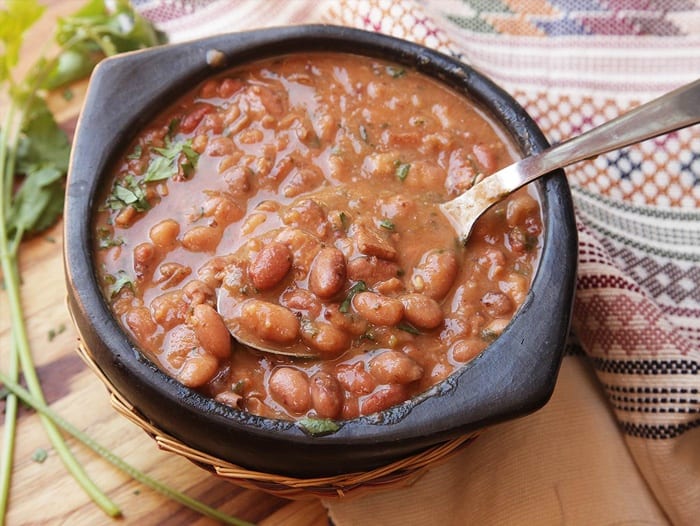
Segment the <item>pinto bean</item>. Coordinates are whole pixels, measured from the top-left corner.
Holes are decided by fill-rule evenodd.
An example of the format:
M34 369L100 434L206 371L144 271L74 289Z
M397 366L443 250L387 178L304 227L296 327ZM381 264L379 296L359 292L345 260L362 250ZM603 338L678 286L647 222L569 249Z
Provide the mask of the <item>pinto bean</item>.
M277 235L275 241L285 244L291 251L293 255L294 267L305 274L309 271L312 262L318 252L321 248L318 238L312 234L299 228L286 228Z
M205 303L209 303L213 304L215 293L213 289L204 281L195 279L187 283L182 290L185 296L189 301L191 305L195 305Z
M285 290L280 297L280 303L291 310L302 311L306 312L309 318L316 319L321 313L321 304L318 298L312 293L304 289L294 288L289 290Z
M372 359L369 363L369 370L373 377L381 384L406 384L420 379L423 375L423 368L407 355L400 351L389 350L381 353Z
M326 299L330 298L337 294L342 288L345 283L346 277L346 269L345 258L342 252L338 249L334 247L324 247L316 256L311 265L309 276L309 289L321 298Z
M353 298L352 303L353 307L357 313L372 324L377 325L393 326L399 323L404 314L404 306L400 300L381 295L373 292L359 292Z
M464 363L469 361L481 352L484 348L485 344L483 340L467 339L456 341L451 348L451 353L454 360L458 362Z
M168 262L161 265L158 269L159 276L153 278L153 282L161 285L163 289L175 286L182 282L192 271L190 267L174 262Z
M408 398L408 392L404 385L395 384L379 389L363 400L360 405L360 410L361 414L367 415L378 412L400 403Z
M239 90L245 85L241 80L237 79L229 78L224 78L218 86L217 91L218 96L225 99L231 97Z
M417 161L412 163L409 173L405 180L406 186L414 190L429 191L435 188L441 188L445 184L446 176L446 172L436 164L423 161Z
M269 381L269 388L272 398L290 411L297 414L305 413L311 406L311 396L309 387L309 380L306 374L300 370L289 367L281 367L274 370L271 375Z
M182 243L185 248L193 252L213 252L216 248L222 236L222 233L220 229L214 227L204 226L195 226L186 232L183 237Z
M453 250L436 250L428 253L424 256L419 266L414 269L411 279L411 283L415 291L422 293L431 298L438 301L442 299L446 296L453 284L457 276L459 269L457 257Z
M404 291L405 287L403 282L398 278L394 277L387 280L375 283L373 287L376 292L383 295L387 296L391 296L396 295Z
M168 366L176 371L181 369L186 360L192 353L201 352L195 333L190 327L183 323L175 326L165 334L163 345L163 350Z
M230 198L221 194L212 193L210 197L203 203L202 210L205 216L213 218L217 224L223 227L240 219L244 216L245 211Z
M370 373L366 370L363 362L356 362L352 364L341 364L336 367L336 376L343 387L349 392L362 395L371 393L376 388L376 382Z
M355 236L359 252L368 256L373 256L385 260L393 261L398 257L398 252L391 242L387 240L374 228L364 225L359 225L355 232Z
M477 262L481 269L485 270L489 280L493 280L499 277L505 271L506 265L506 257L502 250L495 248L489 248L478 258Z
M236 146L231 138L224 136L222 137L217 137L209 139L206 149L206 153L212 157L220 157L232 154L236 150Z
M327 321L336 327L354 336L359 336L365 333L367 329L368 323L366 320L352 313L344 313L340 311L340 305L336 304L331 304L326 306L324 313L324 316Z
M281 211L280 216L284 223L291 227L301 229L319 236L323 237L326 233L329 227L326 210L318 203L312 199L303 199L288 208Z
M521 305L524 301L528 291L529 285L529 281L522 273L512 272L507 275L505 279L500 282L499 285L504 292L508 294L515 306Z
M507 223L510 228L523 224L528 216L534 213L538 210L538 205L536 200L525 191L514 193L507 201L506 212L506 217Z
M481 301L482 305L484 305L489 314L496 317L504 316L512 313L513 308L513 304L510 298L505 294L501 292L487 292L482 296Z
M182 290L173 290L156 297L151 302L150 307L155 321L165 329L168 330L185 321L187 314L187 304L184 300Z
M242 308L240 321L241 325L261 338L275 343L286 344L295 341L299 335L300 325L299 321L292 311L282 306L256 299L246 301Z
M374 257L360 257L349 260L347 264L347 278L356 281L364 281L368 286L372 286L378 282L388 280L397 276L400 269L399 265L394 262L388 261Z
M329 323L323 322L310 322L301 326L301 335L304 342L310 347L320 352L322 356L327 357L338 355L350 347L351 339L349 335L344 331Z
M126 322L137 340L142 341L146 341L152 337L158 328L152 317L149 309L145 307L135 307L137 308L130 309L126 315Z
M310 391L313 408L319 417L324 418L334 418L338 416L342 409L343 405L343 391L337 379L333 376L325 372L317 372L311 377L310 384Z
M211 104L200 104L193 108L185 117L180 120L179 129L182 133L190 133L195 130L206 114L216 110Z
M276 286L287 274L291 268L293 256L291 250L284 244L278 242L274 242L265 246L257 254L247 270L254 286L260 290L268 290Z
M178 222L172 219L166 219L161 221L152 227L149 232L149 236L154 245L160 248L169 248L173 247L180 232L180 226Z
M319 187L324 180L323 174L319 169L312 166L307 166L293 170L281 190L283 195L290 198L295 197L313 188Z
M149 274L156 257L155 247L150 243L141 243L134 248L133 255L133 267L137 277L140 280L145 278L147 274Z
M222 117L217 113L207 113L203 118L201 122L201 126L203 130L208 130L212 132L212 135L221 135L223 131L224 126Z
M251 171L249 168L240 166L234 166L222 170L221 175L222 178L227 185L228 190L232 195L241 196L250 192L251 188Z
M123 228L127 228L135 221L137 216L139 213L134 206L128 205L120 210L116 216L114 220L115 225Z
M231 353L231 336L219 313L212 307L204 302L195 306L191 317L190 318L190 323L195 332L200 344L205 351L220 359L224 359L229 357Z
M479 164L483 169L483 173L490 174L495 172L498 167L498 153L496 150L496 146L491 144L475 144L472 149L474 155Z
M205 352L200 352L186 358L181 368L177 374L177 379L186 386L194 388L200 387L208 382L215 376L218 369L218 360L212 355Z
M392 179L396 177L396 169L398 161L398 154L391 152L384 153L375 153L367 156L363 161L361 169L361 173L364 178L378 180L385 179Z
M411 324L420 329L433 329L442 323L444 319L442 309L436 301L424 295L415 293L403 295L400 299L404 307L404 316Z

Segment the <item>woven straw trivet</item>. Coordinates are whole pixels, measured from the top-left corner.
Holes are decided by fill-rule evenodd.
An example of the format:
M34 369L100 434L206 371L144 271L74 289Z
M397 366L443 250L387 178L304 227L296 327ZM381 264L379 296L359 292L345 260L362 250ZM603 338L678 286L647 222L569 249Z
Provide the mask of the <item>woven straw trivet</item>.
M183 456L197 465L230 482L245 488L259 490L287 499L328 498L355 496L359 493L376 489L411 485L429 468L446 459L476 438L479 431L472 432L374 470L317 478L298 478L255 471L233 464L192 448L159 429L150 422L119 393L98 367L79 337L77 351L81 357L105 385L109 393L112 406L121 414L140 427L154 439L160 449Z

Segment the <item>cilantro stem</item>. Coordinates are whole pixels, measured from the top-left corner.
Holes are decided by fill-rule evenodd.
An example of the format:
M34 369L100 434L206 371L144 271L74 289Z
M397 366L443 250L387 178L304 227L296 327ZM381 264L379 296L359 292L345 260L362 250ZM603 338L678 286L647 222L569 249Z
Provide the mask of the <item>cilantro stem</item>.
M142 484L187 507L204 515L224 523L236 526L254 526L248 522L225 514L164 484L157 481L126 462L70 423L40 400L19 385L2 372L0 372L0 382L26 404L54 423L104 459Z
M12 175L14 172L14 149L11 144L16 144L17 133L11 133L11 129L15 120L15 105L10 103L0 131L0 177L2 177L2 183L0 187L2 190L2 203L0 203L0 208L2 211L0 218L4 224L5 220L5 211L10 211L13 189L13 179ZM13 139L9 139L12 135Z
M19 359L25 380L33 397L43 402L44 398L39 379L37 375L30 351L26 325L22 315L22 309L19 294L19 284L17 264L17 259L7 252L7 239L4 222L0 220L0 260L10 307L11 329L14 349ZM91 480L71 453L58 429L50 419L42 415L40 418L47 434L54 448L68 470L82 488L107 515L115 517L120 515L120 510Z
M0 264L8 300L11 324L12 352L18 359L26 381L33 396L42 401L44 400L40 382L32 359L20 295L19 269L17 256L20 238L15 238L14 242L8 239L7 224L7 215L11 205L15 164L15 154L18 138L25 112L18 112L14 101L11 100L0 138L0 188L3 192L0 201ZM115 517L120 515L120 510L91 480L71 453L58 429L47 417L41 417L42 424L54 448L68 470L80 486L107 515ZM0 495L9 492L9 477L0 479ZM11 469L11 455L3 458L2 470ZM4 521L5 507L0 512Z
M13 392L8 392L5 399L5 416L2 449L0 453L0 525L4 524L5 514L9 500L9 493L15 445L18 404L17 396ZM19 375L19 363L14 340L10 343L12 345L8 375L11 380L16 382Z

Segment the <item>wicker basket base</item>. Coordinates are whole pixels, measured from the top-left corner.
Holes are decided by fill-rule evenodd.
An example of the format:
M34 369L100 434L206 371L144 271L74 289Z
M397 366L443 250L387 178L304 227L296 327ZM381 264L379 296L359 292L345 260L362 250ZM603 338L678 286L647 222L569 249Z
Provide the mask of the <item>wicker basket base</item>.
M105 385L110 395L111 404L121 414L141 428L153 438L160 449L183 456L201 467L230 482L245 488L259 490L288 499L325 498L337 498L353 496L374 489L407 486L412 484L429 468L446 459L476 438L478 431L465 435L373 470L326 477L310 478L297 478L249 470L189 447L156 427L143 416L119 393L104 375L92 358L88 350L79 338L77 352Z

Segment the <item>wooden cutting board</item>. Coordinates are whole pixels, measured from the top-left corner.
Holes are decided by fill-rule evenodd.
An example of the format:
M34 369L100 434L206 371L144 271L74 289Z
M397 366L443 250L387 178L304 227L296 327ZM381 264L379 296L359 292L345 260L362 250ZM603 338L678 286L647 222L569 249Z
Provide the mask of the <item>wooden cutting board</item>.
M247 490L215 477L179 456L159 451L154 441L139 428L118 414L110 405L106 389L75 352L77 338L67 310L62 257L63 222L41 235L22 244L21 252L22 298L26 313L32 351L47 401L55 411L131 464L157 480L238 518L263 525L311 526L328 524L325 510L318 500L289 501L257 491ZM106 525L110 524L167 525L210 525L215 523L137 483L69 437L69 447L101 489L115 501L124 513L120 521L110 519L91 501L67 472L51 445L37 415L23 406L19 414L9 510L5 520L8 525ZM29 33L22 51L22 65L29 65L52 33L56 17L71 13L84 4L84 0L51 0L42 19ZM86 82L72 88L73 97L69 100L57 95L51 102L60 122L69 131L73 129L81 106ZM0 289L0 367L7 372L10 341L10 322L6 295ZM44 450L49 454L42 463L32 459L36 450Z

